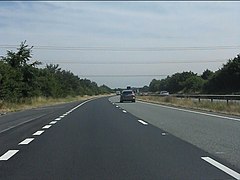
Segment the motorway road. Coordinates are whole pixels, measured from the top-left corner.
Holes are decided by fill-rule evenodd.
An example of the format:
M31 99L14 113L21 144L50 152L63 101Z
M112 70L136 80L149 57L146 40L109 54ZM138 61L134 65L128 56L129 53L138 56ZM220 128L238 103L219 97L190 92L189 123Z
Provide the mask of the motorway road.
M116 103L117 96L109 99L105 97L84 102L66 104L31 110L10 114L0 117L0 179L64 179L164 179L240 179L239 167L233 165L227 161L196 146L178 137L173 135L160 127L153 125L145 119L135 116L122 106L130 107L137 106L142 103L124 103L120 104ZM182 118L182 113L177 111L169 114L175 114L178 118ZM159 106L157 111L161 110L165 109ZM145 113L150 110L146 108ZM6 125L7 121L11 124Z
M223 115L200 112L183 109L169 107L160 105L156 105L142 102L138 101L137 103L118 103L120 98L116 96L109 99L110 100L134 115L150 123L155 126L160 128L198 147L227 161L240 169L240 117L227 117Z

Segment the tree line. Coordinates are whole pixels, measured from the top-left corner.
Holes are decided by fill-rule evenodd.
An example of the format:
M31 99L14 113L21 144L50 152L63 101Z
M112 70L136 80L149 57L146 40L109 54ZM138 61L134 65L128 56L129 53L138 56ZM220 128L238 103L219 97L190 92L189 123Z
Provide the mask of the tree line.
M149 86L149 91L154 92L167 90L171 93L185 93L196 94L200 93L211 94L240 94L240 54L233 59L229 59L227 63L222 65L224 66L218 70L214 72L207 69L200 75L196 73L189 71L188 72L176 73L171 76L168 76L164 79L159 80L153 79Z
M36 97L44 97L63 98L68 96L89 95L95 95L107 93L110 93L112 90L108 87L106 85L98 86L97 83L93 82L88 79L81 79L70 71L62 70L59 65L49 64L42 68L37 67L42 63L38 61L32 62L32 51L33 47L29 47L26 43L26 41L21 43L19 48L17 48L17 52L7 51L6 56L0 57L0 100L8 102L22 102L29 98Z

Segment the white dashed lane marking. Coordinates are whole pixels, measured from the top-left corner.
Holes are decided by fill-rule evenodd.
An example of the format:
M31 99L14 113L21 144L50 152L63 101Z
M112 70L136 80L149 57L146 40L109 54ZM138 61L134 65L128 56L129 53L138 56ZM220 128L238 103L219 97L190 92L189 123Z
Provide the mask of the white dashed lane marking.
M201 159L202 159L214 166L219 169L233 177L239 180L240 178L240 174L225 166L220 163L209 157L201 157Z
M19 150L8 150L7 152L0 157L0 161L6 161L16 154Z
M52 125L57 123L57 121L53 121L48 124L51 124Z
M128 112L124 110L121 112L126 113Z
M33 138L28 138L19 143L19 145L26 145L33 141L35 139Z
M148 123L147 123L142 120L138 120L138 122L144 125L148 125Z
M46 125L41 129L48 129L53 125Z
M34 136L38 136L42 134L44 131L42 130L40 131L38 131L33 134Z
M55 121L50 122L50 125L46 125L41 129L47 129L51 127L53 123L54 124L58 123L56 122L60 120L62 120L60 119L64 117L73 111L74 110L86 103L90 101L89 99L88 101L86 101L80 104L71 110L67 112L58 118L55 119ZM18 152L20 151L18 150L8 150L6 153L1 156L0 157L0 161L6 161L8 160ZM33 138L26 138L26 139L19 143L18 145L26 145L33 141L35 139ZM44 130L40 130L38 131L37 131L32 135L37 136L38 136L42 134L43 132L44 134Z

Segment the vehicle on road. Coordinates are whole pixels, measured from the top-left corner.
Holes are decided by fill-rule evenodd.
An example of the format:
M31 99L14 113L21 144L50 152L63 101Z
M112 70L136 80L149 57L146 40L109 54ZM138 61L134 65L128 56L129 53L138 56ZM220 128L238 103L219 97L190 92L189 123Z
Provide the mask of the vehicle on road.
M122 93L120 91L116 91L116 95L120 95Z
M167 91L160 91L160 95L163 96L169 96L169 92Z
M130 101L135 102L136 99L135 94L133 90L123 90L120 97L120 103L121 103L125 101Z

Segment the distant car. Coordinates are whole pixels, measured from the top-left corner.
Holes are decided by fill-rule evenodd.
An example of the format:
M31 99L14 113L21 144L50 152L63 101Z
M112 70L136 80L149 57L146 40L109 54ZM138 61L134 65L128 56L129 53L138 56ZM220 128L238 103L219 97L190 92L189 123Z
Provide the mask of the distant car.
M121 94L120 91L116 91L116 95L120 95Z
M124 101L130 101L135 102L136 98L135 97L134 91L132 90L123 90L121 95L120 98L120 103L122 103Z
M167 91L160 91L160 95L163 96L168 96L169 94L169 92Z

